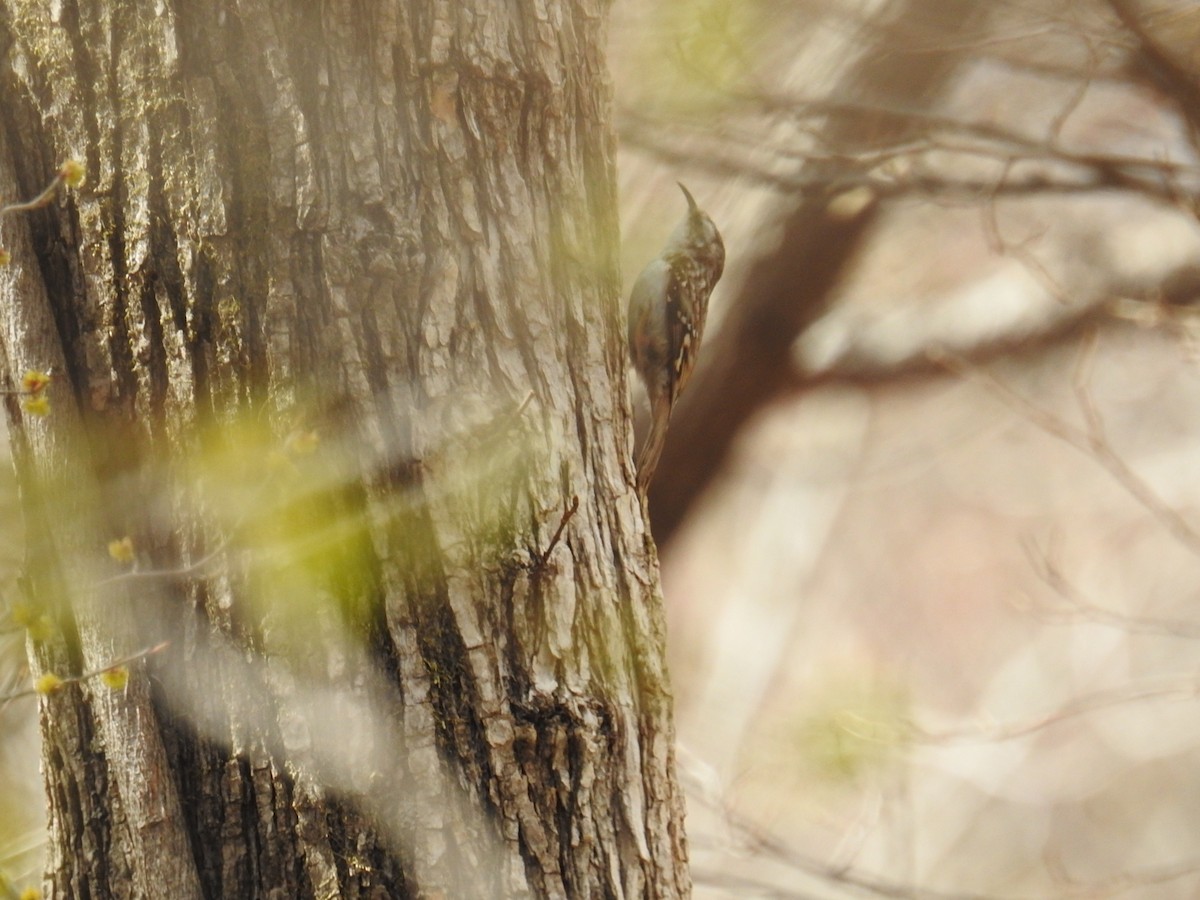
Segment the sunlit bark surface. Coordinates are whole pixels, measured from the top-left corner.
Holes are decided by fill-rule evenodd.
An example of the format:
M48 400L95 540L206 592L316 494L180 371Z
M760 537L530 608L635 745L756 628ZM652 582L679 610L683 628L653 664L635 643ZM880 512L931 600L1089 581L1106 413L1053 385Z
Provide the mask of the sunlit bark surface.
M3 376L14 389L26 369L53 370L50 415L38 418L7 396L30 539L20 600L45 627L29 631L35 674L80 675L134 655L124 687L85 677L43 697L41 714L51 836L44 890L49 897L676 897L689 893L654 559L633 492L616 251L617 230L603 2L134 2L63 2L0 3L4 47L0 190L5 198L35 195L68 156L85 163L88 181L42 210L2 220L0 239L13 261L0 275ZM134 563L109 557L108 542L129 535Z

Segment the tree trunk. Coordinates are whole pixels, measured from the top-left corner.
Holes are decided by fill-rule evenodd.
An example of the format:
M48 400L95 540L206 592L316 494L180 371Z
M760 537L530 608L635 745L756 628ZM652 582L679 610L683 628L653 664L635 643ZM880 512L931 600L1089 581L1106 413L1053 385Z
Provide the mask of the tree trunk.
M0 190L6 198L36 195L65 157L83 160L89 181L43 210L5 218L0 238L13 260L0 275L3 373L12 392L27 369L53 370L50 415L37 419L13 392L6 396L29 536L23 591L34 671L66 679L40 701L50 838L44 890L47 897L678 897L689 891L654 555L634 492L616 252L617 227L603 0L417 2L5 2ZM127 656L129 679L91 677ZM106 546L131 537L132 569Z

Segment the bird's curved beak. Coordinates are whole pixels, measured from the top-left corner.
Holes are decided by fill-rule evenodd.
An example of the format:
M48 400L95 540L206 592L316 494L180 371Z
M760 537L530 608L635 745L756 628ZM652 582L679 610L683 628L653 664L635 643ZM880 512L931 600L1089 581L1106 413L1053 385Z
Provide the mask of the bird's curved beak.
M698 207L692 195L686 187L681 182L677 182L677 184L683 193L689 205L689 211L693 213L698 211Z

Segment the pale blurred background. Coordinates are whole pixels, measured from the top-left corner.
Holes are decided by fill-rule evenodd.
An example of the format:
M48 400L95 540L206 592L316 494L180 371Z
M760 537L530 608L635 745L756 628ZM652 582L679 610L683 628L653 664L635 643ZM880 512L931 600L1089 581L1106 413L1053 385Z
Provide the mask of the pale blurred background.
M678 414L653 501L668 612L681 772L689 793L689 835L697 897L1194 897L1200 888L1200 464L1196 302L1200 295L1200 232L1194 208L1200 184L1200 11L1186 3L935 0L617 0L611 38L627 286L682 215L681 179L722 228L729 254L698 373ZM15 881L36 880L42 833L34 700L0 708L0 869ZM10 581L22 551L10 474L0 483L0 565ZM786 340L786 353L770 357L771 388L750 392L719 374L764 364L753 340L760 331ZM20 631L0 635L0 693L27 684ZM836 276L814 287L803 273L834 261ZM712 466L689 468L713 446Z
M804 264L814 243L776 245L785 222L843 201L880 204L826 298L798 285L794 301L823 307L794 337L781 382L739 425L717 469L699 480L690 468L655 499L668 533L660 537L682 768L689 787L689 833L697 897L1197 897L1200 887L1200 415L1195 303L1200 294L1196 98L1187 93L1200 83L1200 9L1195 4L1079 2L698 2L619 6L613 42L626 230L625 278L631 280L681 211L671 183L681 178L724 230L729 257L701 363L726 375L690 389L720 394L729 372L754 361L754 341L722 333L746 306L764 307L764 270ZM692 446L672 448L681 467L716 430L703 424L741 401L742 386L678 411ZM933 71L910 96L897 80L874 85L863 68L893 52Z

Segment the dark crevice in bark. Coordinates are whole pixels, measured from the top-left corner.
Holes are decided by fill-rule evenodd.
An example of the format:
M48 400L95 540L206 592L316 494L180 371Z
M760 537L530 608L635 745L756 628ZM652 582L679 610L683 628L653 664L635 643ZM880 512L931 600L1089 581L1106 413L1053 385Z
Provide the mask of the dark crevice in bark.
M554 376L553 370L549 370L537 352L537 342L530 328L530 319L518 312L523 299L513 290L507 298L493 298L500 302L508 301L518 308L507 319L513 333L512 342L520 355L523 367L529 378L529 388L538 396L545 396L549 391L549 382ZM502 245L500 256L505 261L515 255L512 248ZM561 313L553 306L547 310L549 320L555 321L561 318ZM513 385L518 395L514 399L519 403L524 399L519 394L525 389L525 385ZM512 265L503 265L503 271L513 271ZM532 533L537 534L536 528Z
M403 900L413 896L397 858L382 841L374 826L357 811L358 805L353 798L329 797L325 822L338 874L339 886L344 897L362 897L383 896Z
M576 888L574 876L581 861L572 859L572 849L569 837L579 829L577 802L581 786L586 746L579 730L586 726L575 717L570 715L555 724L560 731L555 737L555 742L562 741L566 746L566 760L547 760L547 777L559 780L558 799L555 812L558 853L558 862L561 867L564 885L570 893ZM562 778L562 765L565 761L567 768L567 776L565 785ZM593 758L593 762L603 766L606 761L602 758Z
M210 248L201 248L196 257L194 294L192 302L192 329L189 342L189 355L198 420L202 422L212 417L215 411L210 374L210 364L215 360L214 305L216 285L216 277Z
M222 774L229 755L215 743L206 739L192 728L186 719L171 715L166 711L161 697L156 697L156 704L162 728L164 747L175 775L188 838L200 882L206 896L221 897L222 873L222 842L212 838L219 835L227 840L230 836L226 830L226 816L229 800L212 790L223 783Z
M535 123L540 123L546 107L545 92L542 85L532 77L527 76L521 82L522 90L518 112L518 123L514 130L517 140L514 148L516 163L523 174L538 170L532 163L531 147L535 145L535 139L539 136L534 134Z
M163 226L169 215L163 195L162 149L159 138L162 128L161 120L149 126L148 169L148 190L150 251L141 271L136 274L140 307L147 339L143 360L149 383L147 402L149 417L147 424L154 442L166 452L168 446L165 416L169 382L163 313L159 306L159 291L168 297L171 292L159 263L166 254L163 247L164 231L171 232ZM181 293L181 278L175 285L175 293Z
M221 832L220 879L220 892L212 896L227 896L240 886L262 884L256 864L259 857L258 832L253 826L257 819L250 763L244 754L237 754L228 760L219 781L222 789L219 796L225 808L226 820Z
M329 369L330 356L324 345L330 337L331 314L325 288L324 239L322 235L302 232L293 237L293 270L290 274L295 297L295 323L291 331L290 358L286 363L292 375L296 394L300 399L308 396L327 397L342 387L334 382L337 373Z
M378 672L395 692L391 699L401 708L405 703L405 687L399 675L401 668L399 656L399 649L391 638L387 617L387 596L381 584L379 594L372 608L375 614L368 631L368 647L371 653L371 658L377 661L379 667ZM388 721L384 724L392 725L396 714L395 709L389 708L386 713ZM397 755L402 755L403 746L397 748Z
M544 874L545 860L538 851L546 854L555 861L569 894L572 886L570 862L566 848L570 843L572 812L562 801L562 779L560 750L566 743L570 720L570 712L551 697L529 693L526 699L512 701L511 707L517 734L514 749L515 758L521 767L523 779L528 784L545 786L546 790L530 792L530 799L536 810L538 821L547 825L543 834L531 836L522 827L520 848L527 875L541 892L545 891Z
M401 413L392 401L386 374L389 370L379 336L378 320L372 304L366 304L361 313L361 350L365 363L364 369L372 402L377 404L376 422L395 458L380 462L377 472L361 473L365 477L348 476L342 487L343 501L359 528L359 556L362 565L359 583L348 588L360 593L360 623L372 652L372 659L377 659L385 674L402 694L403 686L396 675L400 670L396 647L390 636L383 573L383 564L368 528L371 501L366 486L376 480L387 481L399 471L395 464L402 462L407 468L412 444ZM349 407L338 410L342 421L330 421L335 433L348 437L350 444L366 444L367 439L359 430L361 421L349 419ZM391 484L408 485L407 475Z
M179 265L180 255L179 240L195 241L195 234L180 235L176 231L171 211L164 202L161 217L152 216L152 239L159 233L155 243L159 248L158 267L170 297L176 328L183 333L191 372L192 398L195 405L194 422L206 423L214 412L210 367L215 359L214 303L216 287L216 276L212 244L197 243L193 248L193 294L188 296L186 283ZM191 106L187 99L189 79L211 80L214 69L214 59L220 46L216 33L218 16L209 3L199 3L194 0L172 0L170 14L176 23L179 39L175 44L178 54L178 78L173 86L178 100L173 106L178 110L180 135L190 135L193 123ZM188 141L188 160L194 162L194 146Z
M74 67L78 75L77 83L81 97L81 117L87 138L86 155L86 168L89 173L100 172L101 132L97 116L98 106L96 90L103 82L99 68L92 56L90 42L95 37L83 35L78 0L63 0L60 21L71 45ZM51 108L52 95L48 87L44 99L48 104L41 109Z
M436 718L436 733L443 758L457 761L466 787L481 803L481 811L491 815L499 813L489 788L494 778L483 726L478 717L480 701L465 647L444 591L439 590L435 599L431 598L419 611L418 643L431 682L431 698Z
M539 837L555 862L551 868L560 874L569 897L587 886L575 882L576 874L590 870L607 871L608 861L602 859L580 860L576 843L581 831L601 826L607 810L592 808L588 811L580 807L580 799L596 789L584 783L585 771L608 773L619 771L623 755L611 711L599 700L585 701L587 707L578 709L553 697L531 695L525 700L511 699L512 713L517 726L513 752L527 784L545 786L548 790L529 793L540 821L548 826ZM528 876L543 891L547 860L539 857L531 844L531 838L522 831L520 845ZM621 791L620 781L612 785L612 792ZM584 713L587 709L596 719L592 723ZM613 810L620 807L613 801Z
M265 107L256 89L261 72L257 65L261 51L244 33L238 15L227 15L224 33L226 44L224 58L234 73L233 81L218 80L217 85L221 103L231 113L218 119L225 169L230 177L229 200L227 208L229 233L241 235L242 239L228 249L232 257L233 294L240 309L240 341L239 376L236 387L240 399L251 412L260 409L267 399L269 371L268 354L263 318L268 300L268 270L275 261L268 250L271 231L269 185L273 173L267 123L275 113Z
M45 762L57 776L47 781L51 831L70 840L70 847L58 846L60 869L49 873L60 887L59 895L108 897L112 885L122 883L124 877L109 864L114 860L110 799L111 793L105 756L91 751L98 739L92 728L90 705L77 699L79 688L72 686L44 704L41 712Z
M388 370L380 337L378 319L375 309L369 304L364 304L360 313L360 326L361 336L359 348L364 361L363 373L370 389L371 397L377 405L376 409L380 424L389 433L385 435L386 447L395 448L393 452L399 452L399 445L393 442L400 436L394 431L393 424L399 417L391 402L388 380L387 376Z
M482 358L478 360L482 375L485 368L487 373L497 373L493 382L498 390L503 387L502 370L498 356L500 349L496 346L502 339L495 312L496 305L505 302L503 297L488 296L477 273L472 272L471 284L465 288L468 300L465 305L466 309L474 309L474 321L468 316L463 330L473 338L477 346L471 348L472 358L477 358L480 351L486 359L486 367ZM492 335L496 340L479 342L478 337L483 334Z
M79 346L80 326L73 298L82 295L82 284L74 256L78 231L74 205L70 202L60 214L58 206L22 214L28 229L38 269L54 319L67 370L63 383L74 392L76 402L82 398L83 362ZM36 66L31 65L27 81L20 81L9 66L2 67L1 93L5 98L0 114L20 199L32 198L43 190L63 161L55 157L52 142L39 112L53 104L53 91ZM47 369L48 365L42 360L21 358L23 348L5 348L9 354L16 350L17 358L10 360L14 366ZM2 41L6 47L13 42L10 21L5 17ZM20 421L19 405L14 403L10 410L9 422L15 425ZM89 146L88 162L89 171L97 156ZM91 98L92 82L88 80L86 97ZM94 118L87 117L89 125L94 133ZM94 111L94 99L84 111ZM64 9L64 27L67 23L68 10ZM77 37L78 27L67 32ZM77 55L81 52L75 41Z
M164 0L169 8L168 14L174 22L179 39L175 45L178 56L177 66L182 77L205 76L212 70L208 28L204 24L206 19L210 22L216 18L211 3L194 0Z
M351 524L346 540L344 557L335 573L334 586L335 594L342 598L344 613L353 633L360 636L368 646L378 651L386 647L390 657L391 647L387 632L382 569L369 532L369 500L360 482L347 477L336 489L337 514Z
M287 43L290 58L288 68L295 90L295 98L303 117L311 155L317 195L323 199L319 207L324 210L329 195L330 181L322 124L326 119L321 110L322 89L320 83L321 74L326 71L323 58L329 44L323 32L322 18L324 6L317 3L299 3L289 7L294 17L289 27L282 29L282 34ZM318 210L317 221L301 223L300 228L320 227L325 217Z
M113 306L107 339L117 385L115 409L108 409L130 420L133 416L138 386L135 368L135 359L129 327L130 282L126 256L126 234L125 207L128 200L124 165L112 168L112 191L103 204L102 218L106 232L113 282L110 287ZM119 16L109 34L110 65L105 82L105 90L117 124L112 133L112 153L115 160L124 160L123 103L119 75L125 30ZM105 454L102 446L97 448L102 458Z
M238 756L247 798L246 831L249 837L248 884L255 887L257 895L266 898L281 895L307 900L316 896L305 862L300 840L297 835L296 786L290 771L280 761L267 764L267 775L260 779L252 761L260 753L252 749L249 760L244 753ZM269 792L260 792L260 781L265 781Z
M573 349L586 347L586 336L583 323L568 317L565 323L565 329L567 337L567 350L565 354L567 365L567 374L571 382L572 409L576 432L576 438L580 447L589 447L591 439L589 432L589 421L584 403L580 402L581 398L587 397L590 393L581 385L588 375L578 371L576 361L582 358L574 354ZM563 472L564 492L569 491L569 472Z
M172 213L164 191L166 174L163 170L161 135L160 129L152 127L149 132L150 142L149 203L151 254L156 278L164 289L168 303L170 326L186 337L188 329L188 299L183 271L180 267L180 237L172 226ZM176 99L171 104L171 111L178 115L179 128L188 129L189 117L186 103ZM184 235L185 240L191 239L191 235Z
M207 709L198 717L206 722L207 733L195 727L189 715L200 711L178 700L197 691L185 671L161 672L161 684L156 681L153 699L185 821L190 847L206 897L313 897L297 838L294 807L295 788L278 722L278 710L270 689L259 680L259 672L236 665L229 671L218 663L225 638L215 636L202 611L197 611L192 625L173 636L173 646L188 649L188 658L210 661L200 668L219 682L205 687L190 701ZM257 735L252 748L229 748L230 733L252 721ZM260 793L263 777L256 778L253 759L268 768L269 794ZM247 643L253 643L252 626L243 622Z
M57 166L49 151L51 142L44 128L39 111L52 102L51 91L35 67L29 74L31 79L22 81L16 78L10 65L0 68L0 90L3 90L4 102L0 109L0 120L3 126L20 199L32 198L43 189ZM13 41L10 22L5 15L0 23L0 42L6 55ZM33 223L47 219L50 213L39 210L24 214L26 221ZM29 80L36 82L31 96ZM4 198L4 202L10 202L13 198Z
M57 226L43 224L59 218L50 209L30 215L34 249L59 338L66 368L66 381L79 408L86 411L88 362L82 342L83 331L93 323L80 320L80 310L88 307L79 300L86 296L86 287L77 253L80 242L78 216L73 202L69 202ZM81 30L77 6L74 0L68 0L63 4L61 22L72 49L73 62L79 75L80 115L87 138L85 164L87 172L99 172L100 162L96 88L100 83L100 74ZM15 84L13 91L5 91L5 107L21 109L20 133L21 159L37 160L39 148L50 148L54 144L46 132L39 111L54 105L53 86L36 75L34 79L38 84L32 107L27 104L28 95ZM56 170L63 160L46 157L35 176L37 183L23 184L24 196L34 196L49 181L47 174ZM16 167L19 174L23 167L18 159Z
M472 252L461 246L456 251L455 264L460 275L452 302L454 316L447 342L447 349L453 358L464 360L471 357L473 349L470 342L471 336L471 326L468 311L473 305L474 283ZM444 172L443 177L453 180L457 176ZM463 223L459 221L455 223L459 229L463 228ZM450 212L454 217L457 212Z

